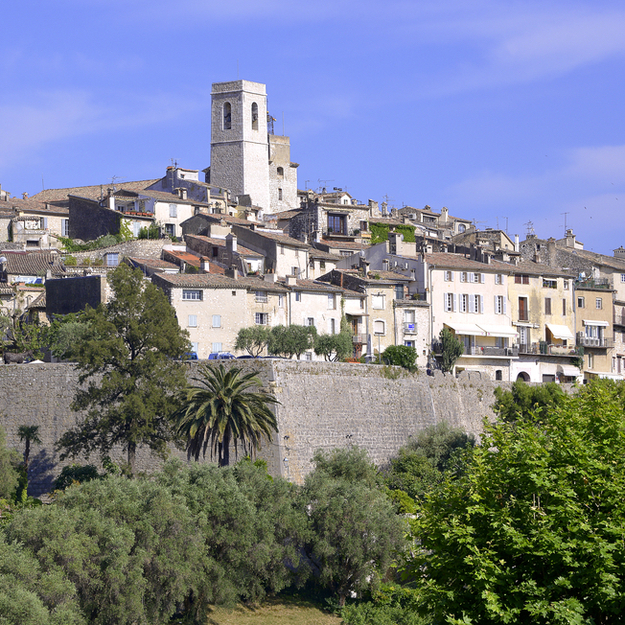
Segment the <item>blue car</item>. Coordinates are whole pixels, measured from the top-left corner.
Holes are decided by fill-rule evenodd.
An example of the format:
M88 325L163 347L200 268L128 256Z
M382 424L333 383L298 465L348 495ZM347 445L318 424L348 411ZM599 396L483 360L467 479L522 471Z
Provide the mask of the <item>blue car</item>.
M232 354L227 352L216 352L210 354L208 359L211 360L234 359L236 357Z

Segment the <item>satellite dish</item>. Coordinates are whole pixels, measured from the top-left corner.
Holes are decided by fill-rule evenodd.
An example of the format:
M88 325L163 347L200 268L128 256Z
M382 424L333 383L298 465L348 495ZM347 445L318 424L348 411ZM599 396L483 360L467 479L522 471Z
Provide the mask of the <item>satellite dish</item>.
M0 264L3 264L7 262L7 258L3 256L1 256L0 259Z

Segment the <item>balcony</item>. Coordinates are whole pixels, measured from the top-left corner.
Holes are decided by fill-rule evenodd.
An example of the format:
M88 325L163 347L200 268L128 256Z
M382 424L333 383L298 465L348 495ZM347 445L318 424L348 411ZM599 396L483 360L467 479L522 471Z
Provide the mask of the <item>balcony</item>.
M577 344L580 346L594 348L609 348L613 346L613 341L604 337L591 337L587 336L582 332L578 332L577 337Z
M265 294L256 294L255 297L255 302L260 303L268 303L268 296Z
M367 334L353 334L352 339L354 344L367 344Z
M582 289L586 288L593 289L611 289L611 286L609 280L604 278L599 279L587 278L585 279L576 280L576 287Z
M519 349L517 346L509 347L481 346L472 346L468 355L465 351L465 355L490 357L494 356L505 357L518 357L519 353Z
M571 346L568 346L549 344L543 341L527 344L519 344L519 353L531 355L543 355L566 356L577 356L577 350Z
M403 330L404 334L410 334L412 335L417 334L417 328L416 323L412 322L411 323L407 322L403 322Z

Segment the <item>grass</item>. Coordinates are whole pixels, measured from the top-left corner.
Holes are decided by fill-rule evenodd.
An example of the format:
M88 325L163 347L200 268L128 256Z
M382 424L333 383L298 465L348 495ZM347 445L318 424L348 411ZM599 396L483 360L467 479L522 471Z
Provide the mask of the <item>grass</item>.
M341 625L343 619L320 609L319 605L296 597L283 597L266 600L262 605L252 608L241 606L234 609L216 608L211 612L207 625Z

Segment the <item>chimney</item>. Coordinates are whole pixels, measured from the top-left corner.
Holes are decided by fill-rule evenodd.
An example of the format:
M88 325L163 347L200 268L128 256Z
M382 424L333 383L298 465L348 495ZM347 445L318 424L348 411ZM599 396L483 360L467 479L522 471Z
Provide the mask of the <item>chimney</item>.
M514 251L518 253L520 251L519 236L520 235L516 234L514 236Z
M440 220L443 222L447 222L448 220L448 208L446 207L442 207L441 212Z
M23 192L22 194L22 198L24 199L28 199L29 195L27 192Z
M555 267L556 261L556 241L554 237L550 237L547 242L547 262L551 267Z
M379 211L379 207L378 202L375 201L371 199L368 200L369 211L370 217L375 217Z
M286 276L286 285L289 286L296 286L297 284L297 278L294 276Z
M274 273L266 273L263 278L265 282L271 283L273 284L277 282L277 275Z
M382 262L382 270L385 271L389 271L389 259L385 258Z
M576 246L576 237L574 234L572 229L567 229L566 234L566 246L571 248L575 248Z
M206 257L202 256L201 258L200 256L200 266L201 270L207 273L211 272L210 271L209 259Z
M232 279L237 280L238 280L238 272L236 268L234 267L230 267L225 270L225 276Z

